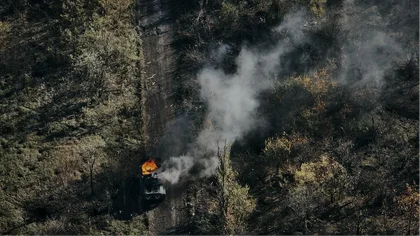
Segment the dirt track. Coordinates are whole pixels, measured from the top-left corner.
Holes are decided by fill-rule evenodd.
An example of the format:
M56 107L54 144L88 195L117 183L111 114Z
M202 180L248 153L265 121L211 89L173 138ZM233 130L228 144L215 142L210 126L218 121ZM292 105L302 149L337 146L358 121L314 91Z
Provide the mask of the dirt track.
M164 145L161 142L161 137L165 132L165 128L171 120L174 120L175 114L171 101L172 87L176 56L171 44L173 39L172 22L168 8L168 0L139 0L138 21L139 30L142 41L142 51L144 59L144 68L142 72L143 84L144 114L143 121L148 138L146 150L148 155L158 158L167 158L161 156L165 152L159 149ZM174 228L181 223L184 215L182 196L175 187L167 186L167 199L155 208L146 213L149 225L147 233L152 235L169 233Z
M159 137L163 134L164 128L168 121L174 118L173 115L174 113L170 99L173 74L175 67L175 58L174 51L171 46L172 39L171 20L168 10L163 7L166 5L164 0L156 0L150 1L144 0L140 0L139 7L140 12L139 23L144 60L144 69L141 71L144 85L146 102L145 104L147 131L149 138L149 143L152 147L159 141Z

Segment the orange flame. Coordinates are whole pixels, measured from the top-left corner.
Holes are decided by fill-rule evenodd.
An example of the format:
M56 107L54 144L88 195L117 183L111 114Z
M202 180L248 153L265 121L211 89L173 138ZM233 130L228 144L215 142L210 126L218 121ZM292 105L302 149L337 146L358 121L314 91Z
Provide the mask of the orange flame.
M153 174L151 173L155 171L159 168L158 167L153 159L149 159L149 160L144 163L143 162L142 169L142 174L144 175Z

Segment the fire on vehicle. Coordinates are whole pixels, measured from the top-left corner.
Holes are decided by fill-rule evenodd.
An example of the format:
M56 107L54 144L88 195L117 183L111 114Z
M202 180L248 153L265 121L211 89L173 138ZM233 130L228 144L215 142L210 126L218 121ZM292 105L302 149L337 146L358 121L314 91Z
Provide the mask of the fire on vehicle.
M148 161L144 162L142 166L141 165L142 173L141 177L140 181L141 181L140 185L143 198L144 199L148 201L161 201L165 199L166 195L166 191L159 179L158 176L158 172L157 174L158 167L154 159L149 159Z

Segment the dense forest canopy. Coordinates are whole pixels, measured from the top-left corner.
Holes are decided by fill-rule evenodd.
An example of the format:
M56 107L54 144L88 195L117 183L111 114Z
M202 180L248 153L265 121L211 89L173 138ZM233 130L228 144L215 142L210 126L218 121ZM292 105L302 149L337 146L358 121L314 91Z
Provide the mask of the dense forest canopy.
M3 0L0 6L0 234L412 234L419 235L419 3L415 1L311 0L153 0L59 0ZM140 165L151 156L158 160L161 178L170 194L165 204L143 211L138 199ZM161 55L153 45L170 44L171 54ZM170 69L169 77L159 78L163 65ZM170 228L163 223L162 217L168 217L173 224ZM167 58L171 55L172 65Z

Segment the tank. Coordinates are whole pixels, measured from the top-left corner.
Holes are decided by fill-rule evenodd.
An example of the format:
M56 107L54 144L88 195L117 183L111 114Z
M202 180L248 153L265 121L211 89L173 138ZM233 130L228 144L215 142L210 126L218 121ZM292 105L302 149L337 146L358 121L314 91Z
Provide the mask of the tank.
M157 172L158 168L156 164L153 159L148 160L150 161L145 162L142 166L142 173L140 181L140 185L142 196L143 199L147 201L161 201L165 199L166 195L166 191L163 185L159 179L158 177L158 173Z

